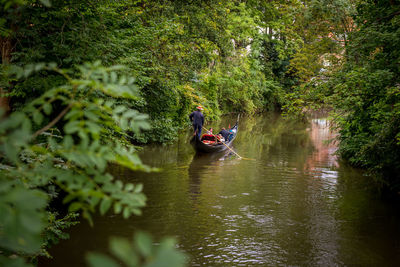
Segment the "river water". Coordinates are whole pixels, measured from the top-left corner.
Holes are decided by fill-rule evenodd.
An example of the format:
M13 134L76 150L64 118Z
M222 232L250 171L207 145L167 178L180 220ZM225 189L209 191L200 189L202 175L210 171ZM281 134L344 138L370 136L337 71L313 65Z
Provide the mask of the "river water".
M136 173L120 168L113 169L114 175L125 181L142 183L149 202L141 217L132 217L127 220L115 215L95 216L94 228L84 222L70 229L71 238L53 247L50 251L55 260L40 261L40 266L84 266L84 256L87 251L107 251L109 236L131 237L135 230L149 231L157 239L166 236L176 237L180 248L190 256L189 266L400 266L400 216L398 206L382 201L374 190L370 177L338 160L335 154L336 144L326 142L336 136L330 130L326 119L316 118L305 124L286 121L278 114L271 113L241 118L238 135L232 148L245 159L240 159L231 153L197 155L189 144L190 132L182 133L178 141L171 146L148 146L139 154L147 165L163 168L159 173ZM235 123L235 117L225 117L220 125L212 125L215 129Z

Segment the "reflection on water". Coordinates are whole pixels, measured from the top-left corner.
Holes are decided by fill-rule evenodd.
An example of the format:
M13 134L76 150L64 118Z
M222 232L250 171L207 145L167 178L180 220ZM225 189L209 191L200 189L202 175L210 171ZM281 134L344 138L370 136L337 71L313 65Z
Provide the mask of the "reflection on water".
M201 192L201 177L204 175L215 175L218 165L223 172L225 160L232 160L234 156L231 151L227 150L227 151L217 153L209 154L199 153L195 154L189 166L188 170L189 184L189 188L190 194L193 200L195 200L200 196ZM212 173L206 173L211 169Z
M256 160L241 160L228 151L221 154L201 155L195 153L189 143L190 133L182 135L176 144L169 146L153 146L145 148L141 154L143 161L152 166L161 167L164 171L149 174L135 173L122 169L113 169L114 173L126 181L144 183L149 202L142 216L124 220L118 216L95 217L95 228L91 228L84 222L71 230L71 239L60 244L51 251L56 261L41 262L41 266L81 266L84 252L89 250L106 251L108 237L116 235L130 237L133 231L140 229L146 230L158 237L169 235L176 236L179 241L179 247L191 256L190 266L251 266L255 265L268 266L284 265L307 266L334 266L338 265L377 266L396 266L400 259L400 219L396 208L376 198L368 183L368 178L358 171L338 162L335 143L326 142L335 137L325 119L315 119L307 124L286 121L276 114L265 114L241 119L238 135L234 142L234 150L242 156ZM223 119L225 124L234 123L235 117ZM221 125L211 125L217 129Z

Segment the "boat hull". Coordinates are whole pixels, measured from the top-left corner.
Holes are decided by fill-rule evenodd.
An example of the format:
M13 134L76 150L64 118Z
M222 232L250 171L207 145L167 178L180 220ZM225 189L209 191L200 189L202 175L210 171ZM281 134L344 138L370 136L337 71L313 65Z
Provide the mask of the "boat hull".
M232 144L237 134L238 127L238 123L237 123L231 128L229 129L233 131L233 135L230 141L218 144L212 145L206 144L199 140L196 136L196 135L192 138L190 142L191 144L197 152L208 153L221 152L227 150Z

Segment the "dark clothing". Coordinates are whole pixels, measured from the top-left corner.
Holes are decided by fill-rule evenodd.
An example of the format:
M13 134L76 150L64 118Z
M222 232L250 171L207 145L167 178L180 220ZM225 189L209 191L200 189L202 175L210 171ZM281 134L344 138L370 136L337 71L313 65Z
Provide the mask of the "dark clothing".
M222 129L224 130L222 130L218 133L220 134L225 138L223 139L228 140L228 138L230 134L230 132L226 130Z
M201 135L202 127L203 126L195 124L193 125L194 131L195 132L198 139L200 140Z
M189 115L189 118L192 122L193 125L201 125L201 127L204 123L204 117L202 113L200 113L202 112L197 110L193 112Z
M204 123L204 117L200 110L196 110L189 115L189 119L190 119L193 125L194 129L198 138L199 139L200 139L202 128L202 127Z

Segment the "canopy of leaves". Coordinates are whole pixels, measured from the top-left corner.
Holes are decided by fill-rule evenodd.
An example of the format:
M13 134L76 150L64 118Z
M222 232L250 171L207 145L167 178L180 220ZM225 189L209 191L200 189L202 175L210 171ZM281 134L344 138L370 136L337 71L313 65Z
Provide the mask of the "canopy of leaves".
M358 13L356 20L360 30L350 34L346 57L347 62L343 67L334 77L327 87L333 93L331 99L336 111L336 117L339 124L341 135L341 143L340 150L342 155L356 165L369 168L382 175L381 182L393 191L400 192L400 130L399 126L400 116L400 70L399 66L400 58L400 3L396 1L361 1L357 6Z
M137 98L125 102L129 107L148 114L152 129L140 135L131 133L136 142L165 142L176 136L176 130L189 124L187 116L196 105L204 105L206 117L210 120L216 119L224 112L252 112L266 110L279 106L283 87L288 87L296 77L286 76L289 58L295 54L303 41L296 30L298 26L291 20L300 12L302 4L298 1L194 1L108 1L104 0L90 1L54 1L51 5L33 0L26 0L25 4L13 5L4 13L3 27L13 45L11 62L21 65L37 62L56 62L59 67L73 69L87 61L94 61L100 58L105 65L122 64L126 66L124 73L135 77L139 93ZM42 70L25 80L11 85L9 89L14 109L18 109L33 98L63 83L62 77Z
M51 215L47 216L46 209L51 199L57 196L56 192L63 191L65 196L62 202L68 205L70 212L82 212L83 216L91 222L91 215L97 208L103 215L111 209L126 218L133 214L139 215L146 199L142 191L142 185L124 184L107 172L107 164L117 164L134 170L151 171L151 168L141 163L134 147L125 141L124 134L128 129L137 133L150 127L146 120L147 116L118 103L118 99L136 99L137 91L132 79L118 73L119 66L105 68L97 61L93 64L86 64L78 67L78 71L71 76L68 70L60 69L53 64L41 64L29 65L24 68L15 67L11 69L16 80L25 79L34 72L47 71L56 73L64 78L64 84L46 91L43 95L26 105L22 110L14 112L8 117L0 120L0 215L0 248L2 252L1 259L6 262L8 256L14 254L19 255L36 256L43 253L42 248L45 241L43 233L47 229L57 235L63 235L57 229L63 229L63 225Z

